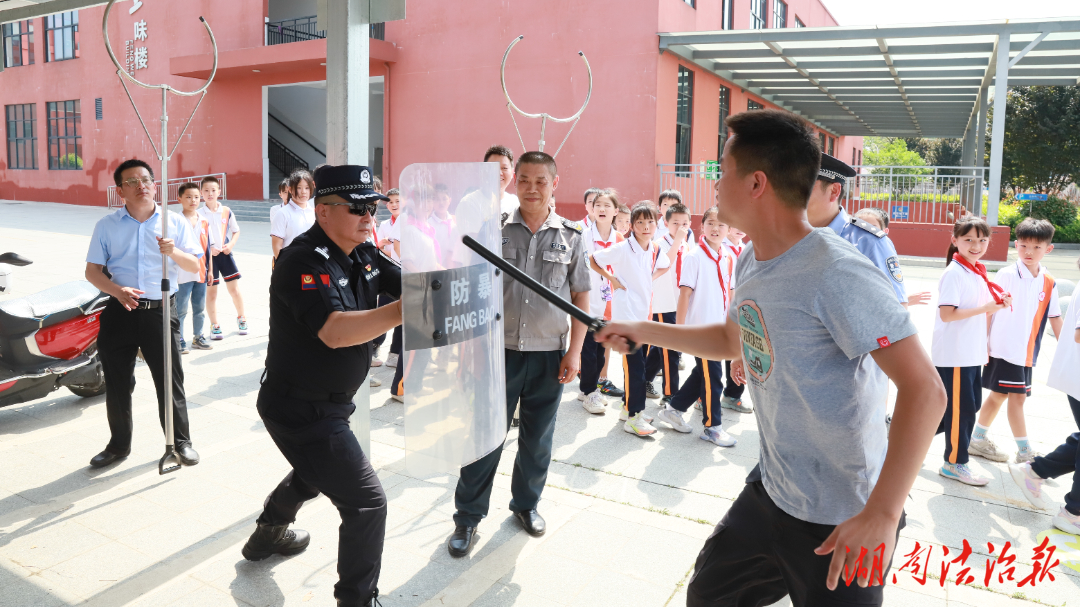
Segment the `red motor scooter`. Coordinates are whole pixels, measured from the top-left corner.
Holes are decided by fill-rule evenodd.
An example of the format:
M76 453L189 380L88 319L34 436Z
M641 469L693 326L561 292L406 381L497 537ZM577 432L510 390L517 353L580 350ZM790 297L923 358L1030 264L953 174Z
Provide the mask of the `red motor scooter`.
M63 386L82 398L96 396L105 393L105 381L96 347L99 330L99 316L110 297L85 281L73 281L21 298L0 301L0 407L14 405L43 397ZM27 265L32 262L11 253L0 254L0 264Z

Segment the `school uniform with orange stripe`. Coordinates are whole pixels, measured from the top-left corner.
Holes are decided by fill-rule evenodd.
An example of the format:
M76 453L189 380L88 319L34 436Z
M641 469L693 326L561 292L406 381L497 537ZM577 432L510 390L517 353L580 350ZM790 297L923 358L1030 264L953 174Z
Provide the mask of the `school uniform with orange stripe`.
M1015 263L999 271L994 281L1012 296L1012 306L993 315L989 337L989 361L983 373L982 384L984 388L1000 393L1022 393L1030 395L1032 369L1040 352L1042 337L1049 319L1061 316L1056 281L1042 265L1034 276L1020 260Z

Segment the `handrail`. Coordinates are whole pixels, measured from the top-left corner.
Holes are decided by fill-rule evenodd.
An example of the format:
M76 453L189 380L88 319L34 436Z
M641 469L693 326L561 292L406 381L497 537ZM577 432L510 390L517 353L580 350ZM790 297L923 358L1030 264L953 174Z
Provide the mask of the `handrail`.
M272 118L292 134L308 145L322 156L326 156L325 152L319 149L301 135L287 125L279 118L268 112L268 117Z

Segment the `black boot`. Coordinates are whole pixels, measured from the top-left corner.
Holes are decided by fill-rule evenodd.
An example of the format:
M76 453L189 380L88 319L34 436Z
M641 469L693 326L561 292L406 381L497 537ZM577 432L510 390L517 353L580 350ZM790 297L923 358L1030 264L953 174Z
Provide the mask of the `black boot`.
M309 546L310 536L306 531L295 529L290 530L287 525L275 526L258 524L256 530L242 549L242 553L245 559L252 561L259 561L276 554L284 556L291 556L304 551Z
M337 601L337 607L382 607L382 603L378 601L378 590L376 589L371 597L366 601L362 603L350 602L339 599Z

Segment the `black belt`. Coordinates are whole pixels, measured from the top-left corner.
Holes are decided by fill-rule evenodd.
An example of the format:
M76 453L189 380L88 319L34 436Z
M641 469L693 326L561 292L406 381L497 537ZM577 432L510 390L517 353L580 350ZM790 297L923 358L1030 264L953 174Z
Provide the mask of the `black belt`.
M162 300L158 299L156 300L146 299L139 299L138 304L132 310L143 310L156 309L162 307ZM169 298L170 304L175 304L175 296L170 296Z
M295 386L285 381L268 376L268 370L265 368L260 381L260 385L267 385L282 395L292 397L299 400L321 402L330 402L342 404L351 403L356 390L345 392L332 392L302 389Z

